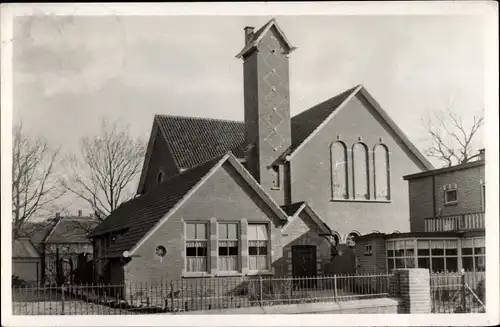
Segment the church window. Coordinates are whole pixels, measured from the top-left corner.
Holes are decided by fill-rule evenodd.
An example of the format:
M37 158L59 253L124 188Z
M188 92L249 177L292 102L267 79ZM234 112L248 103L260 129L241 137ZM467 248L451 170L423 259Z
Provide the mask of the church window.
M347 179L347 149L343 142L336 142L331 145L330 153L331 157L331 172L332 194L332 199L344 199L348 198Z
M354 196L355 199L369 199L369 189L368 162L368 151L366 146L362 143L356 143L353 147L353 162Z
M374 170L375 192L375 198L378 200L390 200L390 179L389 152L386 146L382 144L379 144L374 147Z

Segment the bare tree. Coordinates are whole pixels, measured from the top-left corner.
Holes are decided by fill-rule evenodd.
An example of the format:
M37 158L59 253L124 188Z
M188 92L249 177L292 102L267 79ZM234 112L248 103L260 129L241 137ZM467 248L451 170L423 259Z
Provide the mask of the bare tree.
M141 140L132 138L127 127L122 126L117 122L110 123L103 119L99 134L89 137L82 138L80 144L80 151L79 155L71 154L66 161L66 166L68 170L68 177L63 181L63 186L75 195L89 203L98 218L103 219L119 206L123 202L131 198L134 194L131 187L140 173L145 147L145 143Z
M24 224L36 214L40 214L52 203L63 195L65 191L59 187L59 179L54 171L59 152L59 149L53 150L50 148L46 139L40 136L36 137L26 134L21 123L13 126L13 136L12 153L13 157L12 168L12 200L13 230L16 236Z
M429 144L425 150L426 154L443 162L444 166L448 167L469 162L479 155L474 146L474 138L484 123L484 118L482 112L477 113L465 119L457 114L449 106L444 110L440 111L428 116L423 119L423 124L429 135Z

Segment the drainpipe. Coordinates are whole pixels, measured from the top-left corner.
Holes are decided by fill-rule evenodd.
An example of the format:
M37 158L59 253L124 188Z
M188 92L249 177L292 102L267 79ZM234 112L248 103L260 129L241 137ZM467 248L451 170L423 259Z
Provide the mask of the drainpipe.
M437 212L436 205L436 200L435 179L435 175L432 175L432 188L433 206L433 216L436 216Z

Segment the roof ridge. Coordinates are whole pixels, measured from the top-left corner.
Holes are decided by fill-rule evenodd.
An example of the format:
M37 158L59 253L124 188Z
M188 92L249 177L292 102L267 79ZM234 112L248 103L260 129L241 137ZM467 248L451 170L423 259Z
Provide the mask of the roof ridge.
M309 108L291 117L292 118L298 117L303 114L310 111L311 110L325 104L330 101L344 94L349 93L349 94L353 92L358 88L364 86L361 84L357 84L356 86L346 89L343 91L321 102L316 104Z
M155 120L157 117L174 118L188 119L197 120L205 120L214 121L225 122L240 123L244 124L244 121L240 120L235 120L207 117L191 116L164 114L155 114Z

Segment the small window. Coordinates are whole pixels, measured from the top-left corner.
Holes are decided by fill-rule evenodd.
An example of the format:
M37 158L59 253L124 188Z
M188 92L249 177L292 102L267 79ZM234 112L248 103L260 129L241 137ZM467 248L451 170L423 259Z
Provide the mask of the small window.
M365 250L364 255L367 256L371 256L372 254L372 245L370 244L366 245L365 246Z
M280 189L280 171L279 166L273 166L271 170L273 175L273 184L272 188L275 189Z
M161 171L159 171L157 177L157 183L159 184L163 182L164 180L164 173Z
M486 198L485 193L485 183L482 183L481 186L481 192L482 208L484 212L485 210L485 202Z
M447 205L456 204L457 202L457 190L455 189L451 189L449 190L445 190L445 204Z

